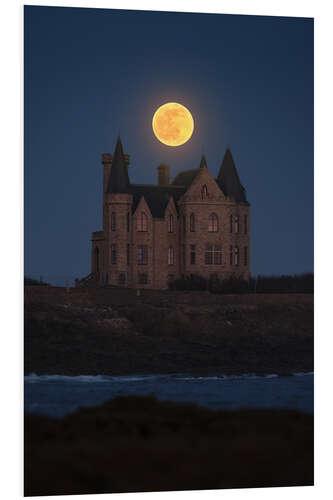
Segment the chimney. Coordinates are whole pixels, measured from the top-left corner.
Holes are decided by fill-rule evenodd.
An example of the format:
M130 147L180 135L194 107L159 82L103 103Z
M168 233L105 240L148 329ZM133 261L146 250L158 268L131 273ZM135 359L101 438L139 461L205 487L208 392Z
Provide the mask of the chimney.
M158 185L169 185L170 181L170 166L166 164L161 164L157 167L158 173Z
M130 155L126 154L122 155L124 156L125 164L126 164L126 168L128 169L130 162Z
M103 153L102 156L101 163L102 163L104 167L103 186L103 192L105 192L107 188L108 181L111 168L112 164L113 157L112 154L108 153Z

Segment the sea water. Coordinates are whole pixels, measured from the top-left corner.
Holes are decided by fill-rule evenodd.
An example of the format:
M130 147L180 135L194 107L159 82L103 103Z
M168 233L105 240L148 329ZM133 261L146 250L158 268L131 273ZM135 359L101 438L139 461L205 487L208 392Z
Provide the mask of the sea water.
M223 376L223 375L199 377L178 374L170 375L143 375L123 376L85 375L75 376L53 375L39 375L31 374L25 377L24 382L25 389L24 400L25 411L57 417L61 417L81 407L98 405L117 396L140 395L153 395L162 401L172 401L186 403L195 403L201 406L213 409L266 408L281 408L296 409L313 414L313 372L309 373L296 373L290 376L280 376L273 374L262 376L247 374L236 376Z

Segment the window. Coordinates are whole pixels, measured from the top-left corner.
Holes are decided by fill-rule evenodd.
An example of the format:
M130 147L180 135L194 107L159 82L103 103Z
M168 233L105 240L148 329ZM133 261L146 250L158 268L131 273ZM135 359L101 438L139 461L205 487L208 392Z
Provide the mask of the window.
M209 215L208 227L208 231L211 232L218 232L218 218L216 214L214 213L213 213Z
M131 231L130 230L130 214L131 213L127 212L126 224L127 228L127 232Z
M175 277L173 274L168 274L168 277L167 278L169 283L173 281L174 281Z
M94 251L95 270L98 274L99 270L99 249L97 246Z
M247 215L244 215L244 234L247 234Z
M244 265L247 266L248 264L248 247L244 247Z
M190 246L190 261L191 265L195 265L196 261L196 246L192 244Z
M233 217L234 216L230 215L230 233L234 232L233 231Z
M192 213L190 216L190 231L193 232L195 231L195 215Z
M172 214L170 214L168 218L168 231L169 233L173 233L174 231L174 219Z
M234 259L235 265L239 265L239 251L238 247L235 247L234 252L235 256L234 256L235 258Z
M116 264L117 259L117 255L116 246L117 245L113 244L111 246L111 264Z
M205 264L210 265L221 265L222 263L222 249L220 245L208 245L206 246L205 257Z
M116 214L117 213L113 212L111 214L111 231L116 231Z
M186 249L185 245L182 245L182 260L184 267L186 264Z
M148 246L146 245L139 245L138 248L137 261L138 265L147 265L148 263Z
M239 217L237 216L235 216L235 233L238 233L239 231Z
M174 249L173 247L169 247L168 250L168 265L174 265Z
M126 281L126 274L124 273L119 273L118 276L118 284L121 285L125 285Z
M127 248L126 255L127 265L131 264L130 263L130 244L127 244Z
M205 257L205 264L209 265L213 264L213 247L212 245L208 245L206 246Z
M183 231L185 234L186 230L186 217L187 216L183 215Z
M141 232L145 232L148 231L148 219L147 215L143 212L142 211L138 218L137 223L137 230Z
M213 252L214 264L217 265L221 265L222 263L222 249L220 245L215 245L214 248Z
M230 246L230 265L234 264L233 263L233 248L234 247Z
M148 274L146 273L138 273L138 283L143 285L148 283Z
M208 192L207 187L206 185L203 185L201 191L201 198L204 199L208 196Z

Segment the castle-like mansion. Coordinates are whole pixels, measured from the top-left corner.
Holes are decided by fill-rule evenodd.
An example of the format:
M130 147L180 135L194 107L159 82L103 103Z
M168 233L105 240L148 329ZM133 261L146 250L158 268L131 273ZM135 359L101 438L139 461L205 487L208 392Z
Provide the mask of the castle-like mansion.
M233 275L248 279L250 274L250 222L249 215L250 207L246 197L246 192L240 181L230 150L226 151L217 179L213 178L207 167L205 157L202 156L199 168L182 171L170 183L170 167L162 163L158 168L158 185L132 184L129 179L128 170L130 159L123 151L121 142L119 137L113 154L102 154L102 162L104 169L103 196L103 230L92 233L92 274L100 285L110 284L119 286L164 289L168 287L168 282L182 276L189 277L197 275L212 279L217 278L224 279Z

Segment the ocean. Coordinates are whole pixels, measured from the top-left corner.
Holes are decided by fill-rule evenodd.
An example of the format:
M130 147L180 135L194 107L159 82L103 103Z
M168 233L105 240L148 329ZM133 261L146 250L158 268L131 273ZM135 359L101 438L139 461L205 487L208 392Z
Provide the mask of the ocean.
M246 374L238 376L230 375L223 375L200 377L181 374L165 375L139 375L123 376L85 375L75 376L53 375L41 375L31 374L24 377L24 409L28 412L56 417L61 417L76 410L80 407L98 405L117 396L140 395L154 395L160 400L187 403L195 403L201 406L213 409L267 408L281 408L296 409L309 413L313 413L314 377L312 373L296 373L290 376L280 376L276 374L261 376Z

